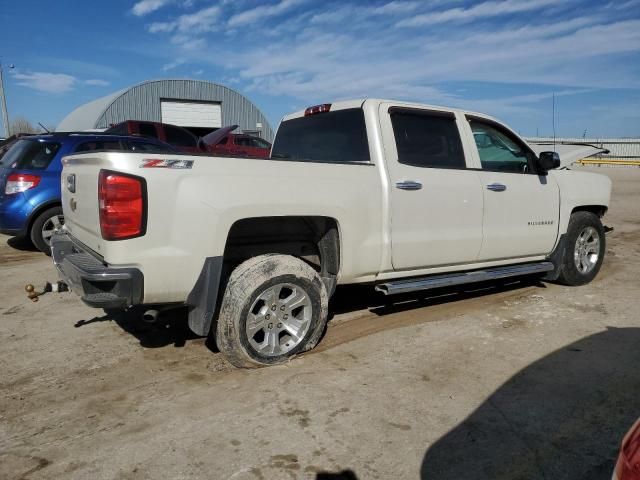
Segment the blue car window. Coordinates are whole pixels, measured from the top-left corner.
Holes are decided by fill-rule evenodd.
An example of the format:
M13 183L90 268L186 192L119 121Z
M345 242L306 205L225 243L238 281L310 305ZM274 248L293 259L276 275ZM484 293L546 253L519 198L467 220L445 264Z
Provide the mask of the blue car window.
M20 140L14 144L8 152L2 157L2 167L8 168L32 170L43 170L47 168L57 153L60 148L60 143L48 142L42 142L34 140L28 140Z

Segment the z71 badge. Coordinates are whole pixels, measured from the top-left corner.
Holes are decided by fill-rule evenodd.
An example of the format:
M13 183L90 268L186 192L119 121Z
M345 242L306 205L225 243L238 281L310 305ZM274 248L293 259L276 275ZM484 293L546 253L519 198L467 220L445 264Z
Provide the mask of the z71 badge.
M193 165L194 161L192 160L162 159L144 159L140 165L140 168L158 168L181 169L191 169Z

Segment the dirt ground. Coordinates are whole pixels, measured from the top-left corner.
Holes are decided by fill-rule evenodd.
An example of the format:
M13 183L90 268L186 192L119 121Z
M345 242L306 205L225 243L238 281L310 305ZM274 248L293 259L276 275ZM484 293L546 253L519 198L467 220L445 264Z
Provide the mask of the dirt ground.
M602 168L614 181L614 197L605 223L617 229L609 237L603 269L592 285L573 288L531 281L402 297L390 303L362 288L340 288L332 305L333 318L318 348L286 365L250 371L232 370L204 340L188 333L184 311L167 313L155 328L141 330L136 318L112 318L83 305L74 294L48 295L35 304L26 299L23 285L57 279L51 260L5 237L0 237L0 479L183 479L343 479L610 478L620 439L640 412L640 168Z

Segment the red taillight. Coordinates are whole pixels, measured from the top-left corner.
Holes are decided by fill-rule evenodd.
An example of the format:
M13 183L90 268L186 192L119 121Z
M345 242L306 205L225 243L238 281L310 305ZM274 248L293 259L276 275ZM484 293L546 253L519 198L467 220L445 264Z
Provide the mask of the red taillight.
M104 240L120 240L144 235L146 213L145 184L142 178L101 170L99 177L98 191L99 205L99 213L101 233Z
M329 112L331 108L332 104L321 104L319 105L314 106L306 108L304 115L307 116L315 114Z
M14 173L9 175L6 182L5 189L5 194L11 194L20 193L35 187L40 183L41 177L36 175Z

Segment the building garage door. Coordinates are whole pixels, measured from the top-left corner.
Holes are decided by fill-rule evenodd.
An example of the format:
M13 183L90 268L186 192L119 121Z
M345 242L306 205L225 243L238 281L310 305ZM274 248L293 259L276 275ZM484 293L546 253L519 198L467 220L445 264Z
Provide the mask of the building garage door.
M161 100L161 110L162 122L165 123L186 127L219 128L222 126L221 111L221 103L177 101Z

